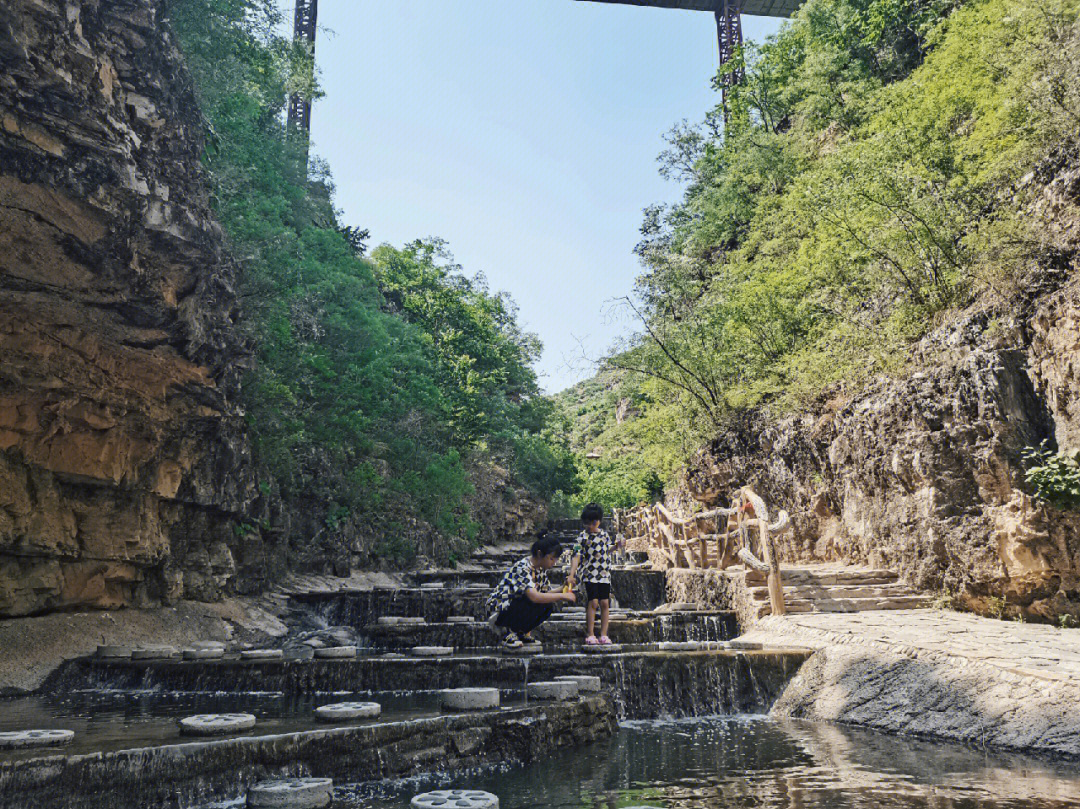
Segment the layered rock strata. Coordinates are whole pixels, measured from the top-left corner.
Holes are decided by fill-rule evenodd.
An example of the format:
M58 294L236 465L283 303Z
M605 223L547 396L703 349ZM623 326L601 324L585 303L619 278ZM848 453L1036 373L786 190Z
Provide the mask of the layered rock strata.
M231 401L246 357L235 331L234 267L222 254L223 237L210 212L207 186L201 170L202 122L191 86L155 0L9 0L0 7L0 616L25 615L66 608L111 608L187 597L210 600L257 585L265 568L265 548L256 534L240 527L257 494L240 411Z

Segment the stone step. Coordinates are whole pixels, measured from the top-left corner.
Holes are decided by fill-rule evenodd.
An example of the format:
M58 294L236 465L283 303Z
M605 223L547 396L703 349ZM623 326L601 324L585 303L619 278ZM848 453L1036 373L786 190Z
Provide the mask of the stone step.
M802 585L783 587L785 599L827 600L861 598L889 598L917 594L905 584L895 583L890 584L869 586L857 585L844 585L821 587ZM769 592L767 586L747 588L751 598L756 601L769 601Z
M930 596L912 594L885 598L858 598L827 600L794 599L790 600L785 599L785 608L792 613L821 612L851 612L914 609L930 606ZM758 618L771 614L771 607L765 602L758 607Z
M888 584L900 580L897 573L886 570L873 570L853 569L849 570L833 569L818 571L811 569L795 569L781 568L781 579L786 584L809 584L827 586L831 585L858 584L870 585L875 584ZM744 574L744 580L747 585L764 584L767 578L766 572L748 569Z

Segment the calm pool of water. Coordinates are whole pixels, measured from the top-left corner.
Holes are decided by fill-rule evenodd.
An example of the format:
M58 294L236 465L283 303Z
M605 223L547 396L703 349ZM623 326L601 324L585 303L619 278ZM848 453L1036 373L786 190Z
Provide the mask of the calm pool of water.
M468 788L488 790L500 796L501 808L604 809L643 805L674 809L716 809L732 807L763 809L914 809L924 807L936 809L1054 809L1080 806L1080 767L1075 763L1057 763L821 724L772 720L761 717L719 717L680 721L627 723L612 740L568 751L531 766L465 777L419 779L403 783L364 785L340 791L336 805L358 809L405 809L412 794L434 788Z

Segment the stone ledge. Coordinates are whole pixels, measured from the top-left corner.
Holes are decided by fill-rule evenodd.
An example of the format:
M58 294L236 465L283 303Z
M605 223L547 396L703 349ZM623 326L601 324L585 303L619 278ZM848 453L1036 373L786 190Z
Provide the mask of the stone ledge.
M609 696L595 695L581 700L493 712L453 715L350 727L69 756L52 755L0 764L0 809L33 806L37 809L91 809L102 806L143 806L196 805L242 798L248 786L269 777L289 777L306 774L348 782L395 778L506 761L528 762L555 749L580 744L609 736L615 728L615 709Z
M789 682L771 710L774 715L853 724L891 732L958 741L972 745L1080 758L1080 684L1068 677L1050 679L1045 672L1033 672L989 662L981 658L858 634L854 631L801 625L790 617L767 619L746 637L769 643L800 643L818 650ZM919 643L945 642L928 636Z

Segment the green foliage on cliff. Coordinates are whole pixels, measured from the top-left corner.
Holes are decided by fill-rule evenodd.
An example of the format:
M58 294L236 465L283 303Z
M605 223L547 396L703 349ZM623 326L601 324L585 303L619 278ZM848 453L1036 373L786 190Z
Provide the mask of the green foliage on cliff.
M644 414L603 438L605 453L630 435L661 435L667 448L676 434L688 445L707 440L735 409L766 404L775 410L794 408L841 381L850 389L868 376L900 367L912 342L979 295L1012 301L1034 263L1054 260L1024 217L1028 175L1047 154L1075 140L1080 114L1076 0L809 0L778 35L761 45L748 45L740 57L747 80L730 91L730 120L724 128L722 109L711 110L702 126L677 126L661 159L662 172L687 184L680 204L648 210L638 251L645 269L627 306L639 317L640 332L605 363L624 374L623 395L643 400ZM628 454L609 460L630 469L638 460Z
M1029 448L1024 454L1028 465L1025 476L1035 495L1039 499L1063 509L1080 509L1080 454L1055 453L1047 447L1045 440L1040 447Z
M417 242L399 250L384 245L366 259L363 233L338 223L326 166L318 166L310 179L300 135L286 133L282 118L288 93L312 86L310 56L281 37L277 6L269 0L173 0L167 9L198 90L209 133L205 161L211 176L215 207L239 262L244 326L255 350L255 366L244 386L244 400L259 459L275 483L280 504L277 520L292 519L295 535L313 537L315 556L338 552L377 553L406 561L416 554L421 520L451 540L449 550L474 539L481 516L471 512L470 468L477 458L511 467L541 497L568 486L569 455L548 427L551 405L540 397L532 366L540 345L516 325L514 303L456 267L441 244ZM424 552L448 551L427 539Z

